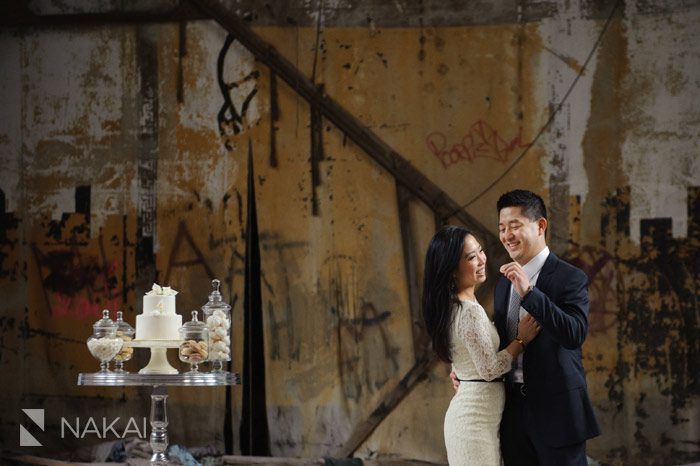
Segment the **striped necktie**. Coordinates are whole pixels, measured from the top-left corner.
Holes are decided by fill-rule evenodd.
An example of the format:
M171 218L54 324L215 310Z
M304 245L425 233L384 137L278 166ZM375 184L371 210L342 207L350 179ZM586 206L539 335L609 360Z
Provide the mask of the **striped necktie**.
M509 340L513 340L517 335L517 330L520 316L519 315L520 305L521 299L517 292L513 289L511 284L511 296L508 309L507 318L507 335Z

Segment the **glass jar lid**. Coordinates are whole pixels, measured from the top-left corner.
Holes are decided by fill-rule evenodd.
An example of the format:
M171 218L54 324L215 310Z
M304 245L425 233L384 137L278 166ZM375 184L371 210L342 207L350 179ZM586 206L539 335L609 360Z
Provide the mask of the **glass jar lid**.
M127 322L123 320L123 311L117 311L117 318L115 322L117 327L117 331L121 331L126 335L132 336L135 332L134 328Z
M109 316L110 311L106 309L102 311L103 317L97 321L93 324L93 328L95 331L102 330L116 330L117 325Z
M212 280L212 285L213 291L208 297L208 302L202 306L202 310L206 313L210 313L218 309L228 311L232 308L228 303L224 302L221 294L219 290L220 285L220 281L217 279Z
M181 328L188 331L194 331L192 330L198 331L207 330L206 326L204 322L198 320L198 311L193 309L192 314L192 320L185 323Z

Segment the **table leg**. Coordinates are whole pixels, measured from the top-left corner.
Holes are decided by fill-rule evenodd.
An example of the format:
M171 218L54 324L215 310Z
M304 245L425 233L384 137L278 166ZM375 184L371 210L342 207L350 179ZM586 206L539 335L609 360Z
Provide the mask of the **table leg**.
M168 441L167 428L168 422L166 405L167 401L167 388L164 386L154 386L151 398L151 405L150 422L152 429L150 437L150 443L153 453L149 464L155 466L168 465L168 457L166 452L168 445Z

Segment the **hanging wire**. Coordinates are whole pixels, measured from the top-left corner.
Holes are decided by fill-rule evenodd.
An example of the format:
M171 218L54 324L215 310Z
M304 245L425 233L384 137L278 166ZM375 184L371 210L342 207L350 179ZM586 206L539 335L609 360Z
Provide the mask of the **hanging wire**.
M540 137L547 129L559 112L587 68L589 63L600 44L618 7L622 4L622 0L617 0L610 12L602 29L597 39L589 53L583 65L572 82L564 96L551 114L546 122L540 129L531 143L527 145L521 154L513 160L506 170L477 195L469 201L460 207L450 212L443 217L443 223L457 212L467 208L489 191L509 173L515 165L519 163L520 161L536 143Z

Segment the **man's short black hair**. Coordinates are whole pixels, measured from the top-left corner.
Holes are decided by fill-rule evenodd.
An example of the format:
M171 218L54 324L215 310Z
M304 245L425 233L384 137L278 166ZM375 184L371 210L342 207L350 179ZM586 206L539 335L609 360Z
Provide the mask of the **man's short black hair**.
M545 204L541 197L533 192L526 190L518 189L502 194L497 203L497 212L499 213L503 208L510 207L521 207L523 215L527 217L530 221L535 221L541 218L547 219L547 214Z

